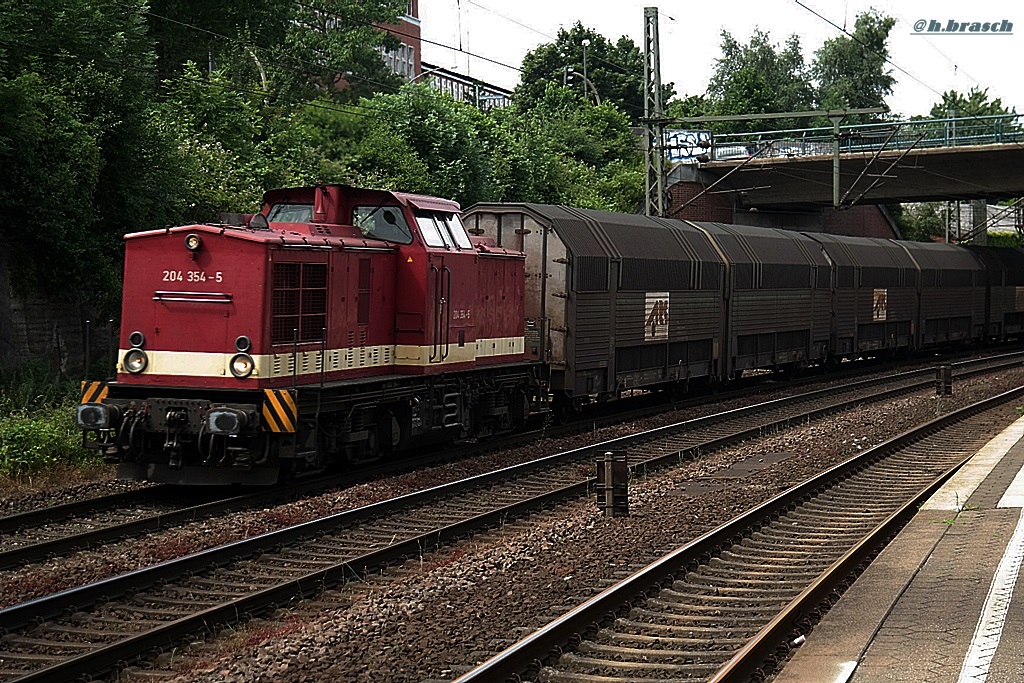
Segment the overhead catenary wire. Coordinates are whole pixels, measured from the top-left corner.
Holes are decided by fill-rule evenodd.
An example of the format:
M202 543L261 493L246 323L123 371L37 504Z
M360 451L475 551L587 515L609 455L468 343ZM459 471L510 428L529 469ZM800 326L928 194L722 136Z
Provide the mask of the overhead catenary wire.
M930 91L942 98L945 94L922 80L912 73L896 63L886 54L881 53L865 43L856 36L812 8L806 4L801 0L793 0L795 4L801 7L828 24L838 30L870 52L881 58L884 62L889 64L896 69ZM981 116L970 114L964 117L965 118L981 120ZM1012 140L1013 144L1024 146L1020 141Z
M557 42L558 38L527 24L473 0L468 0L468 3L494 15L508 22L537 34L555 43ZM594 61L611 67L623 74L629 75L632 71L629 67L620 63L609 60L599 55L590 55ZM642 107L623 101L619 103L629 109L638 113L642 113ZM614 45L610 40L608 43ZM522 73L522 68L518 70Z
M383 31L396 35L419 40L422 43L426 43L451 50L468 56L486 61L521 73L523 68L510 65L504 62L443 43L414 35L392 26L382 27L365 20L351 18L337 12L317 7L301 2L296 2L299 6L352 22L375 27Z
M224 90L270 98L276 103L297 106L307 106L318 109L356 116L370 120L396 122L396 118L383 116L382 110L356 103L330 105L320 100L287 98L280 94L255 89L240 85L221 75L219 80L191 78L181 73L175 73L176 78ZM264 55L270 53L270 49L252 45L239 38L235 38L186 22L122 3L116 3L127 11L141 14L236 44L250 51L254 48ZM345 69L327 64L319 64L292 57L290 64L279 60L266 62L272 65L294 70L300 65L307 65L317 71L334 68L338 73L347 73ZM113 67L122 68L159 77L161 73L155 69L148 69L132 64L126 64L110 60L95 59L94 61ZM376 86L382 91L398 93L401 89L368 78L346 74L353 80ZM38 47L0 37L5 43L32 50ZM369 22L354 21L386 32L390 29L380 27ZM63 51L49 53L54 57L72 57ZM319 11L310 5L303 6ZM339 18L345 18L338 14L331 13Z

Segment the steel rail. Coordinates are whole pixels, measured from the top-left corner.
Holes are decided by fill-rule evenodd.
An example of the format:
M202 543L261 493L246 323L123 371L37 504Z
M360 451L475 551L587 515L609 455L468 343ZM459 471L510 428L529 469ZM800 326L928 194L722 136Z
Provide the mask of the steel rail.
M875 459L911 444L925 436L1024 394L1023 386L944 415L863 452L786 491L675 550L568 612L457 679L455 683L492 683L513 678L553 656L559 655L565 645L602 622L607 617L613 617L625 606L645 597L647 592L659 590L686 566L695 563L743 534L748 529L760 526L801 499L860 468ZM784 642L784 636L803 607L810 603L816 604L842 578L835 573L832 578L816 583L805 591L799 604L794 600L786 611L764 629L763 637L756 643L749 644L742 660L737 659L727 677L715 680L719 683L731 683L745 679L764 655ZM915 510L914 504L910 503L888 518L873 543L876 548L882 538ZM865 548L845 554L836 564L848 568L864 557ZM958 467L949 468L932 486L921 491L915 499L944 482Z
M196 521L220 513L250 507L266 501L289 496L289 492L277 490L274 495L264 492L242 495L179 509L161 512L142 518L98 528L84 532L0 551L0 569L40 560L52 556L98 545L149 531L155 531L175 525Z
M0 532L13 531L26 527L37 526L47 522L87 513L99 511L111 506L119 506L142 502L155 495L163 495L172 489L168 484L65 503L59 505L31 510L0 517Z
M21 683L63 683L76 676L115 669L138 654L169 646L183 638L210 630L213 624L241 621L253 612L270 608L321 591L325 586L360 576L366 569L417 555L426 549L466 535L475 530L497 524L504 520L586 492L587 485L576 484L527 500L518 502L403 541L352 560L310 573L204 610L36 671L11 680ZM208 561L202 568L209 567Z
M274 545L291 543L336 527L364 521L372 517L502 480L521 476L574 460L586 460L597 454L612 450L619 450L677 431L686 431L746 413L755 414L768 408L808 401L836 393L834 388L781 398L657 428L646 432L616 438L425 489L300 524L237 541L42 598L0 609L0 629L10 630L21 627L39 617L51 617L72 608L125 593L129 588L152 584L210 565L217 565ZM693 446L630 465L631 471L635 473L704 451L714 450L734 442L797 422L811 419L839 410L837 406L826 406L758 425ZM915 384L887 390L858 400L879 400L920 388L931 381L923 379ZM893 380L874 379L858 381L843 388L859 389ZM929 369L900 374L898 379L909 379L931 373ZM582 491L593 485L594 478L579 483Z
M745 645L710 679L708 683L742 683L748 680L786 639L799 620L806 619L808 613L818 606L852 574L860 564L871 559L887 540L907 523L916 513L920 505L929 498L973 456L969 456L948 469L892 514L834 563L808 587L795 598Z
M431 488L204 551L50 596L0 610L0 629L12 630L84 605L94 604L150 586L248 557L275 546L288 545L344 525L353 524L406 507L557 465L594 453L652 439L652 435L667 433L670 428L663 427L648 433L623 437ZM549 492L540 497L517 502L440 529L436 529L326 569L319 570L174 621L143 634L126 638L103 648L73 657L15 680L66 680L69 676L109 669L143 651L172 644L174 640L207 628L212 621L234 621L247 613L321 589L325 583L337 581L376 565L419 553L430 547L505 518L588 492L595 481L591 478ZM836 405L784 418L656 458L664 462L693 451L709 450L765 430L839 409ZM827 389L728 411L722 415L733 416L764 411L766 407L806 402L837 390ZM871 400L912 390L928 383L931 370L919 370L898 377L915 381L911 384L879 392ZM675 424L675 432L712 421L709 417ZM849 386L858 388L893 380L863 380ZM633 468L650 467L651 462L640 462Z
M107 509L113 507L145 502L153 496L169 494L175 488L170 485L156 485L148 488L102 496L13 514L0 517L0 532L8 532L39 525L57 520ZM282 497L332 485L340 485L383 474L391 474L397 469L431 464L443 459L435 455L426 455L392 463L361 468L350 476L334 475L299 481L284 489L276 489ZM1008 368L1024 361L1024 352L1012 352L995 356L952 363L955 369L997 361ZM506 441L517 442L543 435L553 436L572 432L574 424L563 428L551 428L486 442L483 446L487 448L502 447ZM620 414L584 419L585 424L603 424L650 415L653 406ZM716 398L721 399L749 395L749 389L718 393ZM698 404L707 397L673 403L673 409ZM991 369L987 367L980 369L956 374L961 377ZM466 450L470 454L479 452L479 445ZM924 369L908 372L926 374L932 370ZM908 376L906 372L889 378ZM831 377L843 377L845 372ZM252 496L255 501L259 493ZM863 380L869 382L878 380Z

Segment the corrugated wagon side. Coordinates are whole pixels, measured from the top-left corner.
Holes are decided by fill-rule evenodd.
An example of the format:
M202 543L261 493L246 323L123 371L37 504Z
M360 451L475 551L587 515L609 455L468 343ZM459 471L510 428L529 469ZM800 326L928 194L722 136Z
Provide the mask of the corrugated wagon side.
M823 234L807 234L812 239L819 242L834 268L834 325L833 352L838 358L908 349L913 345L918 313L917 280L917 266L906 251L895 242L873 238L839 237Z
M526 296L527 353L547 364L550 387L556 395L575 403L593 396L600 400L617 397L625 390L687 384L691 379L716 377L723 315L722 303L723 263L705 234L680 222L556 206L528 204L481 204L468 209L465 222L475 231L495 239L498 244L527 253Z
M986 327L986 333L989 338L998 339L1020 334L1024 329L1024 252L1018 249L1005 247L969 247L985 264L988 277L986 295L988 316Z
M960 343L983 338L985 325L985 266L975 253L963 248L942 244L898 242L920 267L920 317L919 348L956 342Z
M829 351L831 324L831 266L818 245L803 234L788 231L709 223L694 224L707 234L731 265L725 292L727 303L727 347L722 352L724 377L732 376L746 369L798 367L825 359Z

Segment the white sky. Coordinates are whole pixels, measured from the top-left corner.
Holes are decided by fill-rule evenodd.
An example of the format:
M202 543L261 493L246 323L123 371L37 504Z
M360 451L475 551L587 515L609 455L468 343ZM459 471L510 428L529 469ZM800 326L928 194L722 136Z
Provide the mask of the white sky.
M577 20L613 41L625 34L643 48L643 7L658 6L662 81L673 82L678 96L704 93L720 50L720 31L725 28L740 42L747 42L755 26L768 33L773 43L782 44L791 33L798 33L806 63L823 42L842 33L792 0L720 0L716 2L633 0L420 0L421 37L518 68L525 54L540 44L553 42L559 27L570 28ZM932 105L950 88L965 93L973 87L988 88L990 99L1001 98L1004 105L1024 114L1024 79L1019 72L1024 64L1024 3L992 0L957 1L945 0L801 0L806 5L851 33L856 15L872 7L898 20L889 37L890 69L897 82L887 103L895 113L927 115ZM423 60L510 89L518 83L519 71L424 41ZM1012 35L916 35L913 24L920 19L939 21L998 22L1006 19L1014 24Z

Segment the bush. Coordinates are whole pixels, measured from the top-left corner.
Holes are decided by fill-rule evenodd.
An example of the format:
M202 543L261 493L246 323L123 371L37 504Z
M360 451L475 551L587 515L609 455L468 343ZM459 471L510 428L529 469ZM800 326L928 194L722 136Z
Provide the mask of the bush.
M78 388L75 383L54 378L50 372L38 367L30 367L22 371L0 377L0 476L14 477L43 471L65 465L79 465L97 462L97 456L81 447L81 434L75 423L75 407L78 397Z
M0 418L0 475L17 476L49 469L62 464L82 464L94 460L81 446L81 435L73 420L73 406L67 405L38 411L34 414L18 414Z

